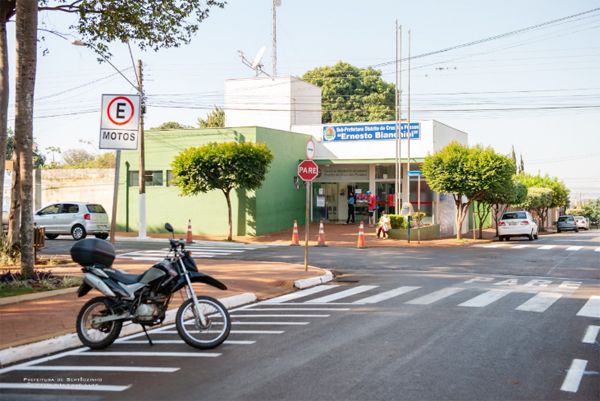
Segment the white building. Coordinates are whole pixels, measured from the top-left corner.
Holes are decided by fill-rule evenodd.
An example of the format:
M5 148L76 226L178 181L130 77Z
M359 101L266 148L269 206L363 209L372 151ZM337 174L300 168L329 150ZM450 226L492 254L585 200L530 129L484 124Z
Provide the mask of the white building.
M394 195L396 191L396 125L394 121L344 124L321 124L321 88L292 77L279 77L275 79L257 78L227 80L225 84L225 122L227 127L244 126L259 126L312 135L315 143L315 161L319 164L320 174L313 184L313 218L324 218L330 221L347 221L347 196L349 192L356 194L357 202L356 207L357 219L366 216L366 192L370 191L377 196L379 211L394 212ZM400 192L403 205L411 204L413 209L425 212L427 216L426 220L440 225L441 235L451 235L456 233L455 220L455 208L452 196L433 192L429 188L426 181L418 177L421 164L426 156L434 153L454 141L464 144L468 144L468 134L434 120L411 122L410 157L410 171L416 176L408 177L409 145L407 123L402 123ZM468 230L466 220L462 232Z

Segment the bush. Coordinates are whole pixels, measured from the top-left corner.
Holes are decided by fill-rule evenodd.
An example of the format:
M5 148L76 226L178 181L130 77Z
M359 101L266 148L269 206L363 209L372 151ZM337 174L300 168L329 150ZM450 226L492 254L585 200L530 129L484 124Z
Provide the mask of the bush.
M389 216L392 228L393 229L398 229L402 228L406 229L407 227L407 221L404 217L403 215L394 214L390 214Z

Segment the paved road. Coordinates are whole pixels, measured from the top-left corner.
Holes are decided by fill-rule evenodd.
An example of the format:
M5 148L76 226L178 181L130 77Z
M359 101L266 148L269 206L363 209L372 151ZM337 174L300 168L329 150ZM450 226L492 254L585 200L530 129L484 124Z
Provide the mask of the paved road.
M181 343L171 327L162 328L152 334L157 344L150 349L141 336L125 339L99 354L84 349L0 371L0 400L102 399L113 400L238 400L392 400L600 400L600 234L595 232L549 236L535 242L493 243L499 247L395 249L377 248L364 250L329 248L310 249L314 265L332 266L341 273L336 282L250 306L232 313L234 322L231 342L211 352L199 352ZM301 260L301 251L290 247L270 247L245 251L238 256L246 259Z

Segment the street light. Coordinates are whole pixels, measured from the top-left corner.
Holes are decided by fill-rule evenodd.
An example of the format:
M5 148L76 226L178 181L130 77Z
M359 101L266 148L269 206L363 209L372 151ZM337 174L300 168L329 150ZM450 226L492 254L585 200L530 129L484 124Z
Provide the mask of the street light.
M133 59L131 48L128 41L127 44L131 58L132 64L137 80L137 86L133 83L113 64L100 52L94 47L80 40L73 40L71 43L76 46L90 47L105 61L114 69L135 89L141 100L141 113L139 113L139 120L140 159L140 163L138 175L139 177L139 213L138 238L142 239L146 238L146 233L145 172L144 138L143 117L145 113L142 72L142 63L139 59L137 69ZM118 194L118 186L120 171L120 159L121 151L117 148L115 164L116 162L115 172L113 202L111 225L110 239L114 244L114 235L116 227L116 214Z

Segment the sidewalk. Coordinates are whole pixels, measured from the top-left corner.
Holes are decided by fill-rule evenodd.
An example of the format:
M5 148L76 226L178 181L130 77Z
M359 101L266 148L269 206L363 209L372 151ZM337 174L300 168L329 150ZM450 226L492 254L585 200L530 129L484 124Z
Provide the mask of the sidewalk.
M100 294L96 291L92 291L80 299L75 292L22 302L0 305L0 349L31 343L69 333L75 333L75 321L80 308L89 299ZM311 267L305 273L303 265L280 263L236 261L226 260L205 260L199 266L199 270L214 277L227 284L228 290L222 291L203 284L194 285L198 294L204 294L220 298L245 293L255 293L259 300L292 291L295 280L322 275L324 270ZM148 262L132 263L117 259L114 266L131 273L140 274L150 266ZM62 267L55 266L46 269L63 274L81 275L80 268L75 266ZM169 308L176 308L182 301L181 294L174 294Z

